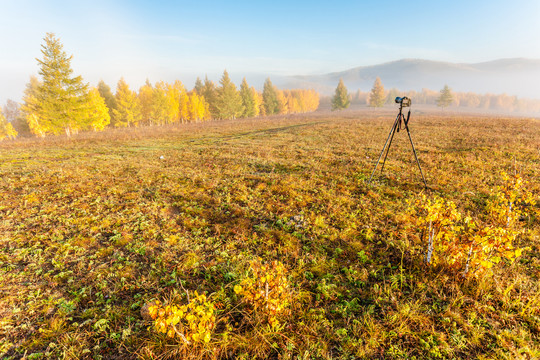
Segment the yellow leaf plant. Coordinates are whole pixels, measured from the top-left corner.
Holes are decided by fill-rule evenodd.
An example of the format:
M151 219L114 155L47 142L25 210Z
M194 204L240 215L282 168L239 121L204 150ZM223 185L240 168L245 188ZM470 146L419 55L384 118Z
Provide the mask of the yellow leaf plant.
M252 276L246 278L238 285L234 286L234 292L242 296L244 301L249 304L254 312L266 316L269 324L273 327L279 326L278 317L283 314L290 304L290 295L289 284L286 275L286 268L280 261L272 261L271 263L263 264L260 259L251 262L250 267Z
M518 220L523 214L522 206L527 204L534 205L535 201L532 194L523 189L525 182L516 171L512 177L502 172L503 185L495 188L492 192L492 198L488 203L486 209L488 217L483 224L478 220L474 220L469 216L463 217L453 202L436 197L431 200L424 195L418 203L420 216L417 221L417 225L425 231L425 262L433 266L441 265L461 271L464 276L472 275L477 276L499 263L504 259L512 262L522 254L523 249L515 247L514 243L521 231L517 225Z
M164 305L157 301L148 308L149 315L154 321L154 326L157 331L166 334L171 338L179 338L187 345L195 343L206 343L210 342L212 334L216 321L215 306L212 302L208 300L204 294L199 294L195 291L194 296L190 301L188 297L188 304L182 305Z

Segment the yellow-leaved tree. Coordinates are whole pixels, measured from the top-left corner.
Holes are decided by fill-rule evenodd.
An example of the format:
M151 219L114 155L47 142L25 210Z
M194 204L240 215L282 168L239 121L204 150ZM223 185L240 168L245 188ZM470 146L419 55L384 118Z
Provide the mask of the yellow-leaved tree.
M153 88L151 84L147 78L145 83L139 90L138 96L141 107L141 116L143 124L153 124L152 117L153 92Z
M156 83L153 89L152 101L151 114L152 122L158 125L162 125L170 122L170 112L167 93L169 87L162 81Z
M9 123L3 114L1 108L0 109L0 140L6 139L6 138L10 139L14 139L17 135L17 132L13 127L11 123Z
M210 113L208 107L208 105L205 100L203 96L199 96L196 92L192 92L192 94L188 96L189 102L188 107L189 105L189 120L195 122L207 120L210 118Z
M130 90L128 85L122 77L117 84L117 91L115 96L117 105L117 108L113 110L114 117L113 115L114 122L113 126L118 127L122 127L137 126L142 119L140 103L136 93Z
M317 110L319 106L320 102L320 97L318 93L314 90L299 90L300 96L302 96L303 100L303 111L301 112L312 112Z
M110 119L109 110L105 102L105 100L100 94L97 88L91 88L88 94L88 107L86 111L86 115L85 122L86 127L91 129L95 131L102 131L110 123Z
M380 78L378 76L375 81L369 97L369 106L372 107L381 107L385 104L386 100L385 90Z
M167 95L168 115L170 123L180 121L180 101L181 97L185 95L186 91L184 85L178 79L172 84L167 85Z
M181 123L184 123L189 122L190 118L190 96L186 93L185 93L180 97L179 104L179 118Z
M256 117L260 115L261 111L261 107L263 107L262 96L262 95L258 93L254 87L251 87L250 90L252 92L254 103L254 108L253 110L254 112L252 116Z
M277 90L276 96L277 94L278 108L278 113L281 114L286 114L288 109L287 110L286 102L286 98L284 93L285 92L281 90Z

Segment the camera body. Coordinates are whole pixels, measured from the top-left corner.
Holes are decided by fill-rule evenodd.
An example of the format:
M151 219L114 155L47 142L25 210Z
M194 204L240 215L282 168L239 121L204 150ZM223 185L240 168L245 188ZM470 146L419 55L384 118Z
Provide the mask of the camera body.
M397 103L401 105L403 107L409 107L411 104L411 99L407 97L396 97L395 99L395 103Z

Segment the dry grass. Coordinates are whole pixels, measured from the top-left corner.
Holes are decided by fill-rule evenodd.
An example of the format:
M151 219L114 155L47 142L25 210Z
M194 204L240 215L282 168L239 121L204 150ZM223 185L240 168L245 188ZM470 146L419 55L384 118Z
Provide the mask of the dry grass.
M481 213L490 189L499 182L498 173L516 164L536 196L540 193L540 121L534 119L481 117L458 114L412 114L412 136L430 189L424 190L406 135L400 131L393 142L384 175L377 174L373 185L366 184L395 116L395 108L378 111L324 113L167 127L115 130L102 134L81 134L72 138L30 139L0 143L0 356L6 359L33 358L255 358L305 359L386 358L536 358L540 357L539 268L539 205L522 221L528 231L519 241L530 248L516 263L497 268L486 278L465 281L442 269L427 269L422 262L421 234L407 212L408 202L427 192L455 201L463 212ZM155 333L140 315L140 308L151 299L181 298L181 285L189 291L204 292L219 305L219 320L211 342L207 346L188 348ZM232 288L246 276L249 260L282 261L288 269L292 307L277 330L247 315Z

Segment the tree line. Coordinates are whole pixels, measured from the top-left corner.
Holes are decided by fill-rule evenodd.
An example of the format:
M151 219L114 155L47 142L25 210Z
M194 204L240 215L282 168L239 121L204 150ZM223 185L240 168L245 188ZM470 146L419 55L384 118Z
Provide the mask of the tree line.
M540 99L523 99L516 96L504 94L479 94L472 92L455 92L447 84L439 91L428 89L422 89L422 91L401 91L395 88L385 90L380 78L376 78L371 91L366 92L358 89L355 93L349 93L341 79L334 96L329 99L332 105L332 110L337 110L347 108L349 104L362 105L367 105L371 107L380 107L386 104L394 103L396 97L406 96L413 99L414 104L425 104L436 105L442 108L450 106L473 108L487 110L495 110L511 112L521 112L540 113Z
M282 114L301 113L315 111L319 105L319 95L316 91L299 89L281 90L274 86L269 78L265 81L262 93L249 86L245 78L238 89L225 69L218 85L206 77L204 81L197 77L193 90L187 90L181 81L177 80L172 83L162 81L152 84L148 81L136 91L132 90L123 78L117 82L115 94L105 82L100 81L97 87L91 87L83 81L82 76L74 76L71 67L72 56L67 55L59 39L53 33L47 33L41 48L42 58L38 60L40 78L32 76L26 87L21 105L8 99L4 110L0 109L0 140L4 138L14 138L19 134L30 134L43 137L50 134L54 135L64 133L68 135L87 130L100 131L108 127L127 127L147 125L158 125L206 121L212 119L232 119Z

